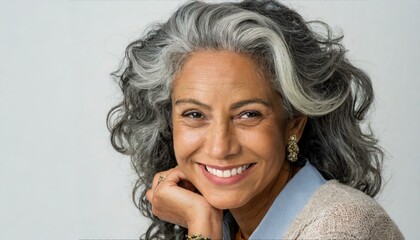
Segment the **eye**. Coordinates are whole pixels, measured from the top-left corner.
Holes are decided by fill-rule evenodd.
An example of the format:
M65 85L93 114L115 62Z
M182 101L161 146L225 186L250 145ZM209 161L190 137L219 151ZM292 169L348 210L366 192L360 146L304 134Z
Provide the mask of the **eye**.
M260 112L256 111L247 111L242 113L241 113L239 117L243 119L252 118L260 117L262 114Z
M204 118L204 115L201 113L197 111L188 111L184 113L183 112L182 116L185 117L196 119L199 119Z

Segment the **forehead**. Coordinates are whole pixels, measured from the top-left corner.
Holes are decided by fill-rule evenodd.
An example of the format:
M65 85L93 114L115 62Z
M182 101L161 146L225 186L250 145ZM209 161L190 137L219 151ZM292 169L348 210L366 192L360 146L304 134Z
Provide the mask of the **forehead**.
M231 94L238 93L252 95L264 95L267 97L275 92L272 88L268 80L264 77L265 75L256 63L247 55L226 51L199 51L190 55L174 79L173 90L174 95L186 93L193 94L193 92L213 92L217 94Z

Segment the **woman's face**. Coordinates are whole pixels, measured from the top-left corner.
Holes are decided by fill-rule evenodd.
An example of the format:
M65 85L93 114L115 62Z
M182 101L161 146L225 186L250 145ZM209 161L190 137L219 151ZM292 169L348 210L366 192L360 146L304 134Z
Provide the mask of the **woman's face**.
M279 94L272 89L268 80L264 78L252 59L244 55L226 51L200 51L192 54L188 59L174 80L172 99L173 138L175 154L179 167L210 204L219 209L229 209L241 207L252 200L257 200L265 195L264 191L273 187L278 181L285 159L285 144L289 135L290 123L284 116Z

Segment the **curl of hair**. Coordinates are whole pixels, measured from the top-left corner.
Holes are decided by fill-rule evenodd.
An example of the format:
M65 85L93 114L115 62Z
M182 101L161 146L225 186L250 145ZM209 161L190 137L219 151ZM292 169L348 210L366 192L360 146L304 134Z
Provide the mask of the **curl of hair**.
M138 179L133 190L133 199L136 205L144 215L153 221L143 238L148 239L176 239L184 237L186 229L160 220L153 216L150 205L145 198L145 193L151 186L155 173L169 169L176 166L172 141L171 120L171 102L170 97L172 80L190 54L202 50L225 50L245 54L256 59L256 63L267 75L272 85L283 97L282 104L288 118L304 115L308 117L308 122L299 144L301 151L300 163L306 159L318 169L326 179L334 179L360 190L371 196L376 196L381 186L381 168L383 153L371 131L364 132L361 125L373 101L373 91L370 79L364 72L351 64L345 56L345 50L340 42L342 37L335 37L328 25L320 21L306 22L299 14L287 7L273 0L248 0L238 3L224 3L210 4L197 1L189 2L180 7L167 22L153 27L146 36L134 41L127 47L125 59L119 70L112 74L118 80L124 96L122 102L110 110L107 117L108 128L111 132L111 143L117 151L131 156L132 166L138 175ZM317 33L321 29L323 34Z

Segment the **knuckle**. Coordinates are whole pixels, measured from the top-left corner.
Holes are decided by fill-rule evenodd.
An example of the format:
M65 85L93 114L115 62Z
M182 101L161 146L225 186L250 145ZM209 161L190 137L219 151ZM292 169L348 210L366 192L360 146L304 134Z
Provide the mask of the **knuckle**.
M156 173L153 178L153 182L157 181L159 177L159 173Z

